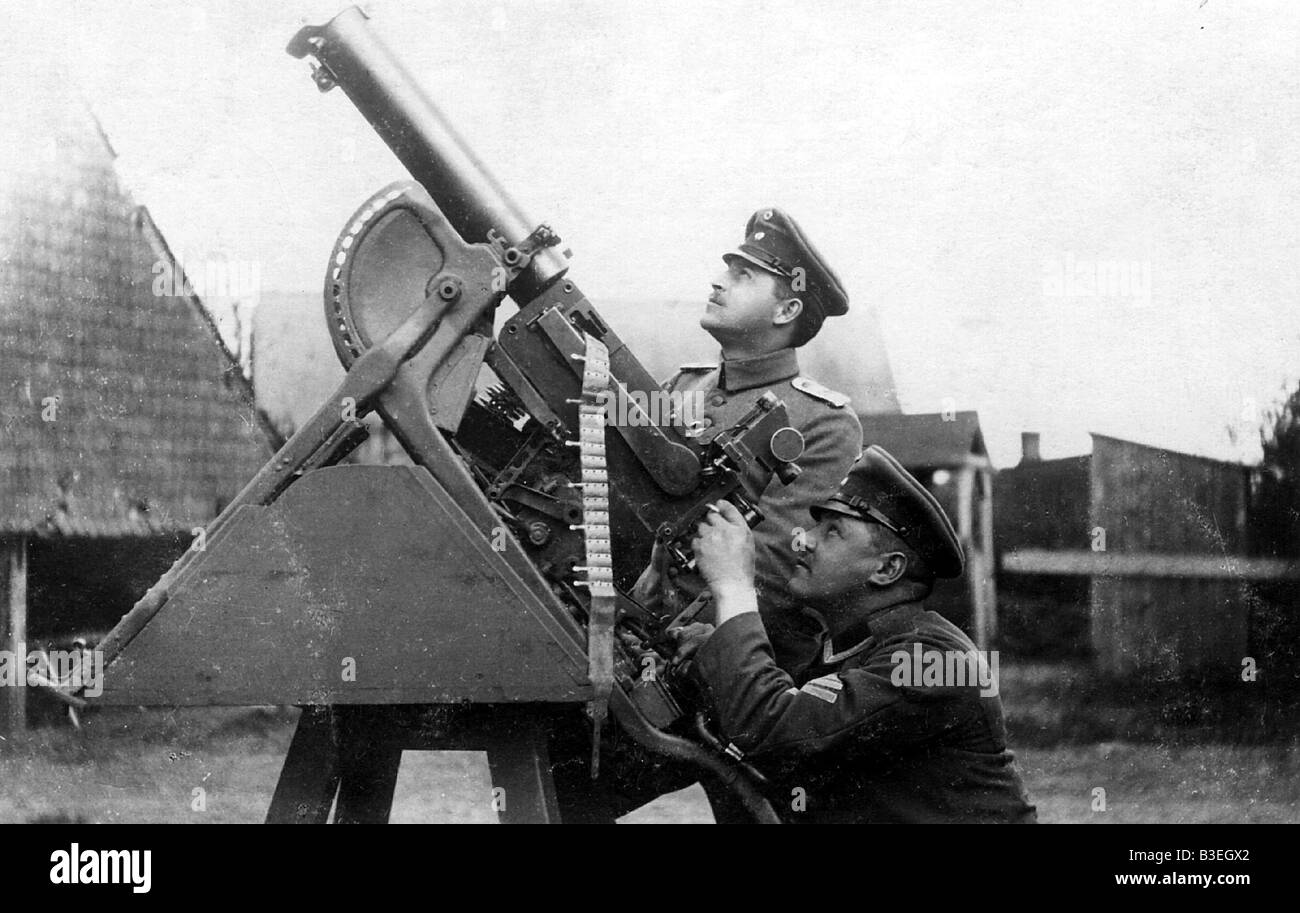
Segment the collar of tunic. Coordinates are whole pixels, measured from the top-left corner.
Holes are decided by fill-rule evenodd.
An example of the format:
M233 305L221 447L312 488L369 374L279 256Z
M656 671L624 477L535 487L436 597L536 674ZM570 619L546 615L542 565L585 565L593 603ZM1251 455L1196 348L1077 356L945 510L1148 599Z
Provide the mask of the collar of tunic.
M876 608L838 635L838 642L849 645L843 650L836 650L828 630L823 626L822 662L828 665L840 662L870 647L878 638L890 635L906 628L925 608L911 588L907 587L899 595L898 600Z
M738 392L772 384L798 375L800 371L795 348L786 348L747 359L722 359L718 387L726 392Z

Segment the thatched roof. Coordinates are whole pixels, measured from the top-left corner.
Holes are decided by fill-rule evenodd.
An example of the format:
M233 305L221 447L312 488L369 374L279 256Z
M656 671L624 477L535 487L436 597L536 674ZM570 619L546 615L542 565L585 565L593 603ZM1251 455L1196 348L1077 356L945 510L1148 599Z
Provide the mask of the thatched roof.
M214 334L195 298L153 294L162 242L146 212L124 193L114 169L114 153L91 113L75 99L52 90L48 100L24 99L0 112L0 422L0 534L124 535L187 530L210 521L271 455L267 439L252 404L248 383Z

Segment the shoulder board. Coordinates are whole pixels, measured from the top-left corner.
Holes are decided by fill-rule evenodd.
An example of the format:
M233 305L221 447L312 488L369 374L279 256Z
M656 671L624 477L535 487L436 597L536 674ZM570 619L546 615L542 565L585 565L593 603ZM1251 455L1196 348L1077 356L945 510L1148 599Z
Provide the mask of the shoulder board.
M717 363L693 363L679 366L679 372L684 373L702 373L715 370L719 367Z
M850 402L850 398L843 394L832 390L804 376L797 376L789 381L794 388L816 399L826 403L836 408L843 408Z

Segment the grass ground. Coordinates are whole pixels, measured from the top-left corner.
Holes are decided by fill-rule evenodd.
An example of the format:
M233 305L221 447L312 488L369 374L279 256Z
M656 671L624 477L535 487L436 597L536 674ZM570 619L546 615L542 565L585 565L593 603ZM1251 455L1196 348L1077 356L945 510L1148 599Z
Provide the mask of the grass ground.
M1207 710L1203 701L1135 703L1131 694L1099 687L1081 667L1003 664L1002 685L1012 738L1031 797L1045 822L1102 823L1300 822L1300 740L1287 720ZM96 822L255 822L263 819L298 713L290 708L163 710L106 709L88 717L82 730L44 727L0 743L0 823L67 817ZM392 815L395 821L492 822L491 787L484 758L476 753L413 753L405 756ZM665 797L624 819L630 823L712 821L702 790L696 787ZM1095 789L1105 789L1106 811L1094 811ZM1203 708L1189 719L1189 706Z

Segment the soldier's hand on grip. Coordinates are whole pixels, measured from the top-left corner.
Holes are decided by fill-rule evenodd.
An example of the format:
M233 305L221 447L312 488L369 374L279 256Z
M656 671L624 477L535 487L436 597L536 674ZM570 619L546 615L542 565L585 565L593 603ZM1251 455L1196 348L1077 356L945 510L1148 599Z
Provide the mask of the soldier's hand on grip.
M678 666L690 659L700 647L704 644L715 629L714 625L706 623L696 622L671 629L671 633L676 644L676 648L671 661L672 665Z
M700 521L692 546L700 573L714 592L731 585L753 586L755 558L752 531L741 513L730 501L722 500L712 506L705 518Z

